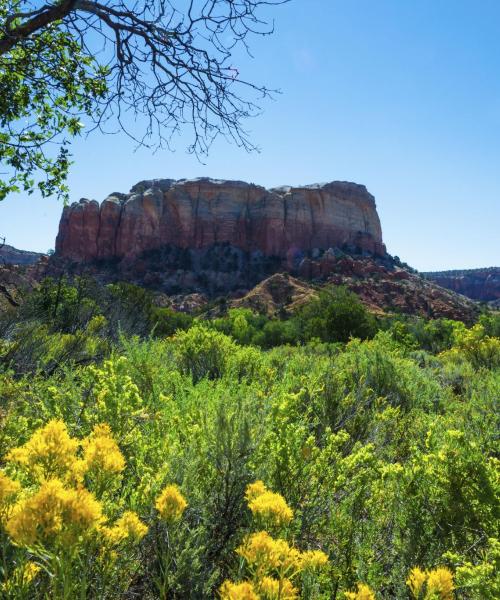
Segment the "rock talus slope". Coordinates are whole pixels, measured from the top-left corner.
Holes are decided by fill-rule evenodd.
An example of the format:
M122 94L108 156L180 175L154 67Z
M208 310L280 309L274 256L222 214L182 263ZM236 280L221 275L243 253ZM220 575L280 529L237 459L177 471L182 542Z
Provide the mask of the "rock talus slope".
M237 181L222 181L202 178L193 180L154 180L141 182L133 187L129 194L113 193L99 205L96 201L82 200L64 209L56 242L56 255L79 262L86 262L97 259L124 258L135 258L147 251L171 245L180 248L206 248L219 243L227 243L248 252L259 252L266 256L274 256L290 261L298 254L320 248L351 246L381 256L385 254L380 223L374 198L362 185L345 182L336 182L300 187L281 187L268 190L260 186Z

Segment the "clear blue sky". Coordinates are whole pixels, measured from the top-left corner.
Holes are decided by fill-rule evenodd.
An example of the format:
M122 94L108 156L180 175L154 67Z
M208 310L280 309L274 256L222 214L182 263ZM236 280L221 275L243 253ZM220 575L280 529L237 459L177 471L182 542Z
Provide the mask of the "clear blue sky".
M83 196L100 200L113 191L127 191L138 180L157 177L174 178L205 176L247 180L269 186L337 180L361 182L375 195L388 250L422 271L500 265L500 3L496 0L467 1L453 0L292 0L291 4L275 9L276 31L273 37L253 39L254 60L244 59L238 65L243 75L283 91L275 102L266 103L264 115L247 123L262 153L250 155L222 141L214 146L204 166L185 152L180 139L176 153L135 151L132 142L122 136L93 136L73 144L74 164L69 182L73 201ZM61 207L58 201L15 195L0 203L0 235L6 235L8 243L21 248L44 251L53 248Z

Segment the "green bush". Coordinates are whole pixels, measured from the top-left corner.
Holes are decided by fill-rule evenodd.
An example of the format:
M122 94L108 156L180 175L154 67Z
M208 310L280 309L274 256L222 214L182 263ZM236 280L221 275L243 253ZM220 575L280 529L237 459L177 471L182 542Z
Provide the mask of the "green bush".
M324 290L319 294L319 298L310 302L300 310L295 318L301 339L305 341L316 338L326 342L348 342L351 337L366 339L372 337L376 331L376 323L374 318L367 310L356 295L342 287L334 287L329 290Z
M377 323L384 329L362 340L362 331L339 326L334 308L345 305L349 296L329 293L294 316L279 321L239 308L218 319L195 319L153 306L150 295L126 286L104 288L90 314L75 283L65 283L51 282L0 331L0 596L17 600L53 598L154 599L217 598L223 581L239 582L249 574L259 584L257 570L252 571L237 552L249 535L265 525L255 518L246 497L248 484L261 480L270 493L266 511L281 493L293 513L293 520L265 526L274 538L303 551L321 551L329 557L324 570L292 579L302 600L340 599L362 582L374 591L360 588L367 598L410 598L407 579L411 568L434 572L439 566L451 569L455 587L452 600L480 600L498 597L500 499L498 448L500 380L499 341L486 317L473 328L455 322L396 317ZM30 451L16 450L53 419L64 423L80 461L95 430L111 432L92 451L104 464L119 451L123 461L112 479L97 470L89 474L78 460L58 485L73 508L54 521L39 518L54 508L49 495L41 510L28 511L38 530L53 537L31 545L12 538L10 514L27 514L25 503L43 488L45 470L65 464L72 448L55 438L34 444ZM73 538L57 525L78 513L85 490L93 494L103 512L99 527ZM149 530L142 536L126 537L110 550L103 541L123 515L131 513ZM158 496L171 485L187 502L178 519L159 519ZM362 311L363 328L374 321ZM97 299L89 286L82 297ZM331 330L319 336L320 322ZM69 503L61 491L57 501Z

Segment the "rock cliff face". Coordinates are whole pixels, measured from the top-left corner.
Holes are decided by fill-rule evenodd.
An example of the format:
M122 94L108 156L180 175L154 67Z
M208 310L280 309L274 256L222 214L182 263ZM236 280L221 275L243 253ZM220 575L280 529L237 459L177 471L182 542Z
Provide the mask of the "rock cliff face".
M483 269L459 270L436 272L422 273L426 278L433 281L439 285L476 300L487 302L500 302L500 267L491 267Z
M136 259L148 252L167 247L182 249L206 249L216 245L227 244L244 252L279 258L285 263L296 262L314 250L335 247L349 247L379 256L385 255L380 223L373 197L364 186L345 182L337 182L300 187L281 187L268 190L257 185L236 181L221 181L202 178L193 180L154 180L141 182L134 186L129 194L113 193L99 205L96 201L82 200L64 209L56 242L56 256L83 263L99 259Z

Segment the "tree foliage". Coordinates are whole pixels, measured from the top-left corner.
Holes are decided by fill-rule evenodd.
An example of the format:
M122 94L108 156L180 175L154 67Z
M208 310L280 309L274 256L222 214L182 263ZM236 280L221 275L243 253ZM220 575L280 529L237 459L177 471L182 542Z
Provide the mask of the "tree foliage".
M248 38L255 34L266 35L272 33L273 25L267 21L268 8L288 0L148 0L144 2L125 0L48 0L44 3L27 0L0 0L0 160L7 169L0 182L0 200L10 192L22 189L31 192L37 184L43 196L55 193L68 195L64 184L70 164L68 146L72 137L81 133L85 123L102 131L123 130L139 144L157 147L170 146L173 135L186 128L191 130L190 152L204 155L219 134L248 149L254 148L243 126L244 119L259 113L258 98L271 95L267 88L243 79L233 61L237 52L248 49ZM133 122L139 117L139 134ZM36 183L39 173L44 176Z

